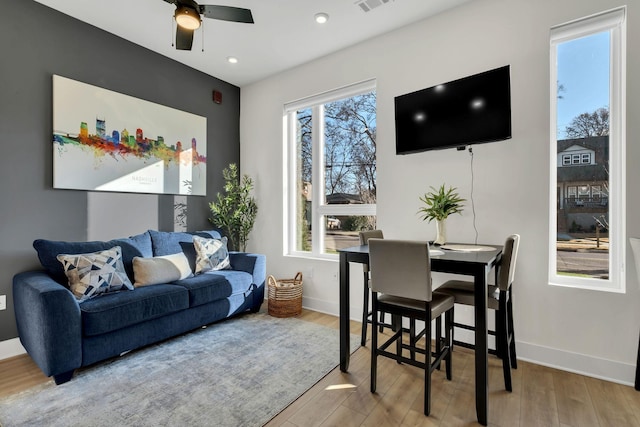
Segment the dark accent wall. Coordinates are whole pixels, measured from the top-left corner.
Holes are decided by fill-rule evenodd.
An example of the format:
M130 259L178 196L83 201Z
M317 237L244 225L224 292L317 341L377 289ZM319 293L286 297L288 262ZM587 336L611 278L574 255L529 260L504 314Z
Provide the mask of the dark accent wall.
M82 191L52 189L52 75L55 74L202 116L207 117L207 197L188 197L189 230L208 228L208 204L222 188L221 170L231 162L239 163L239 130L240 92L239 88L188 67L30 0L13 1L0 0L1 9L12 12L0 14L0 276L0 294L7 295L7 310L0 312L0 341L17 337L12 298L12 278L16 273L40 267L32 245L33 239L87 240L87 193ZM173 196L158 196L159 229L170 229L173 224ZM223 92L224 104L213 104L211 94L214 89ZM126 220L128 206L122 206L122 221Z

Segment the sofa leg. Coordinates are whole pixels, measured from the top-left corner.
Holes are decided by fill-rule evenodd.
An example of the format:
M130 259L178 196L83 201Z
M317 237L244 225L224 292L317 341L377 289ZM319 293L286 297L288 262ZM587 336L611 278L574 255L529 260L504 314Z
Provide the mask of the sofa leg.
M72 370L67 372L53 376L55 381L56 385L59 385L64 383L70 381L74 373L74 370Z

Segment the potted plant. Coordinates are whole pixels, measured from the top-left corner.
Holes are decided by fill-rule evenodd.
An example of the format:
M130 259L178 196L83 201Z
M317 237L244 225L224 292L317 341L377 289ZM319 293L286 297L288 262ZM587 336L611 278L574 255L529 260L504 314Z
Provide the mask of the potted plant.
M258 209L255 199L250 195L253 188L253 181L246 173L240 180L237 165L233 163L223 170L223 176L225 181L224 190L224 194L218 193L216 202L209 203L209 205L212 216L209 220L216 226L223 230L228 237L231 249L245 252L249 234L254 225Z
M418 213L420 213L423 220L430 222L435 219L437 227L437 234L434 243L438 245L443 245L446 241L446 218L450 215L456 213L461 214L466 199L461 198L457 192L457 188L451 187L446 191L444 183L437 191L434 187L430 187L432 191L428 192L423 197L418 198L426 205L419 209Z

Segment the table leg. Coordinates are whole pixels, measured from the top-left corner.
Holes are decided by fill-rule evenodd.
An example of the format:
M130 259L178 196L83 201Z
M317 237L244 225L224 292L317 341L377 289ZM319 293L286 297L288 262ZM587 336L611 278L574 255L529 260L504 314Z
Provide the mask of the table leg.
M474 275L475 287L474 285L475 313L475 373L476 395L476 410L478 422L486 427L488 419L488 354L487 299L487 276L488 272L485 271L480 274Z
M339 319L340 341L340 369L343 373L348 371L350 355L350 322L349 293L349 264L346 253L341 251L339 265Z

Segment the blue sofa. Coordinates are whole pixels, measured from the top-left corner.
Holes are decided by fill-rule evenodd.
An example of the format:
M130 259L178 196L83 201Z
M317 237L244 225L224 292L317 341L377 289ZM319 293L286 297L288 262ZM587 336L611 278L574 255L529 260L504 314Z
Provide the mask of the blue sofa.
M183 252L193 268L196 257L192 236L221 238L217 231L191 233L150 231L138 235L109 241L67 242L36 240L34 246L44 270L22 272L13 277L13 295L19 339L30 356L47 376L53 376L56 383L60 384L72 379L74 370L183 333L246 311L257 312L263 302L266 271L265 255L235 252L229 252L231 269L210 271L181 280L106 294L80 302L68 288L68 281L57 255L96 252L120 246L125 271L133 284L133 257L149 258Z

